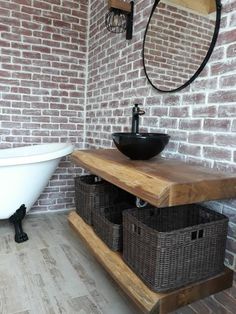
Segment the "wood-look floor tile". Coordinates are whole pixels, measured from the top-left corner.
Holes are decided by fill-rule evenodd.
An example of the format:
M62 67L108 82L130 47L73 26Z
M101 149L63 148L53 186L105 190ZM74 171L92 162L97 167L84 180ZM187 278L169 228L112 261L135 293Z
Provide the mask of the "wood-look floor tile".
M14 253L10 253L8 254L1 254L0 257L0 313L5 314L14 313L19 311L23 311L28 308L28 299L27 294L23 293L26 289L26 283L24 279L24 275L22 274L18 258Z
M215 300L212 298L206 298L205 300L204 298L204 303L211 309L212 313L217 314L231 314L233 313L229 311L225 308L219 303Z
M136 314L126 300L117 293L117 288L105 275L105 280L103 280L103 271L69 226L67 220L67 214L62 213L58 214L28 215L24 222L24 228L29 237L29 241L19 244L15 243L13 228L8 222L4 221L4 229L0 233L0 314L74 314L78 313L93 314L112 314L111 308L119 304L120 310L119 314ZM108 284L106 288L106 281Z
M227 310L233 312L231 313L236 313L236 300L229 295L224 292L219 293L215 294L214 299L222 304Z
M67 221L67 213L41 214L27 215L24 221L24 228L29 237L29 241L19 244L14 242L14 227L6 220L0 222L0 314L141 314L134 306L90 253L78 236L69 225ZM235 286L230 289L213 297L196 302L175 312L175 314L233 314L236 290ZM227 302L227 305L220 304Z
M191 308L197 313L206 314L210 314L211 312L210 308L208 307L207 306L204 302L205 301L200 301L202 300L195 302L190 305Z
M73 298L71 301L72 306L74 311L74 313L83 314L102 314L98 308L95 303L94 304L88 296L80 296L82 297Z

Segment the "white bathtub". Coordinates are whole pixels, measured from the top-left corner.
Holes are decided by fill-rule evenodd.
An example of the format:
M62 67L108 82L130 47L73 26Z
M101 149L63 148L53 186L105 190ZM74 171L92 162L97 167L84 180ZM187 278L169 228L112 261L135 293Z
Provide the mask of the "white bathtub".
M60 144L56 144L47 144L7 149L0 149L0 156L0 219L4 219L8 218L15 213L18 208L23 204L26 206L26 211L29 211L47 185L50 178L57 167L61 158L73 152L73 145L69 143Z

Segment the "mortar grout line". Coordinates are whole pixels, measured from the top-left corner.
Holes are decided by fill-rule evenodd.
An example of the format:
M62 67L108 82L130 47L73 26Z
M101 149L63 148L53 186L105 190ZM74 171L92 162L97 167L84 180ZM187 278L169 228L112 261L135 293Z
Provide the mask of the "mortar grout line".
M87 135L86 128L86 119L87 109L88 91L88 78L89 54L89 42L90 38L89 34L90 28L90 21L91 11L90 7L91 3L91 0L88 0L88 4L87 19L88 24L87 25L87 30L86 47L87 45L86 54L86 64L85 69L86 67L85 84L84 111L84 118L83 129L84 127L83 134L83 149L85 149L86 143L86 133Z

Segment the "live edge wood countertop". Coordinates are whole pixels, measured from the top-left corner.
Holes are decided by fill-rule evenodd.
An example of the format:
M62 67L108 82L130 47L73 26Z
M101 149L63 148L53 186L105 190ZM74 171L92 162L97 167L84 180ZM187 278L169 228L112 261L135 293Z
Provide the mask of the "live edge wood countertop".
M128 158L115 149L99 149L95 150L79 150L74 152L71 157L74 162L84 168L108 181L157 207L164 207L178 205L195 203L210 200L223 199L236 197L236 174L232 174L220 172L200 166L192 165L187 164L178 160L165 159L158 156L150 160L144 161L135 161Z
M96 150L83 150L75 151L72 155L72 160L82 167L127 191L156 206L161 207L192 203L210 200L228 198L236 196L236 175L217 172L203 167L189 165L179 161L166 159L158 157L147 161L133 161L124 156L115 149L100 149ZM75 212L71 212L68 217L68 220L75 229L97 259L130 298L144 313L153 314L166 314L194 301L225 289L231 287L232 284L233 272L227 268L219 275L174 291L163 293L156 293L150 290L125 263L119 253L111 251L94 232L91 226L87 225L79 215Z

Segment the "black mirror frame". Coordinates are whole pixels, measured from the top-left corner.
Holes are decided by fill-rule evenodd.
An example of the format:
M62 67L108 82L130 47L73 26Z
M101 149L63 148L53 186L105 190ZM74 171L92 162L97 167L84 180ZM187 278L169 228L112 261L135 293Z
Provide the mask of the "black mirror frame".
M143 45L142 50L142 59L144 71L147 79L153 88L162 93L173 93L179 91L183 89L192 83L197 77L203 69L207 63L212 53L216 43L218 36L220 27L221 15L221 9L222 7L221 0L215 0L216 6L216 18L215 27L211 43L208 51L203 61L198 69L195 73L186 83L175 89L169 90L161 90L156 87L151 81L147 73L146 67L145 64L144 52L145 46L145 42L148 29L152 16L157 6L161 0L155 0L150 16L148 22L144 35Z

